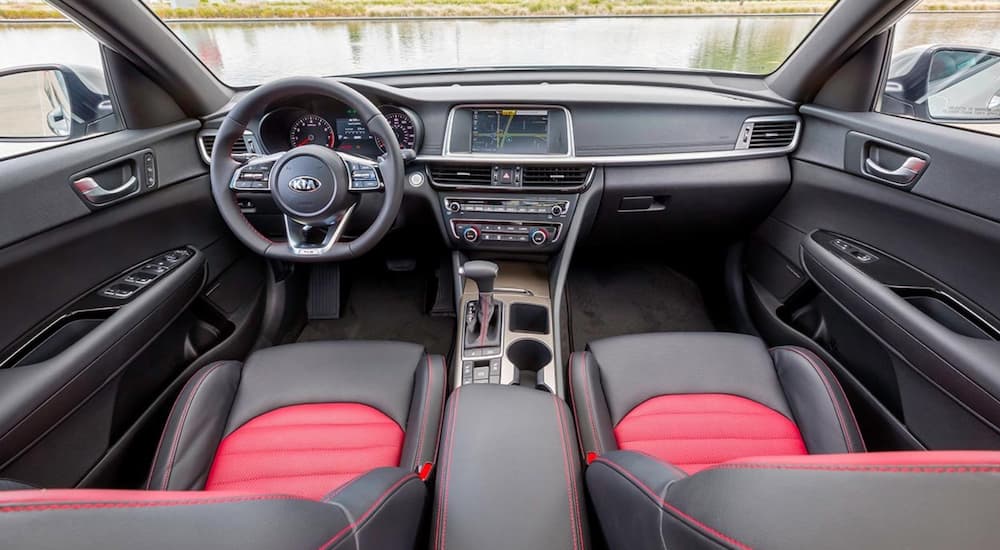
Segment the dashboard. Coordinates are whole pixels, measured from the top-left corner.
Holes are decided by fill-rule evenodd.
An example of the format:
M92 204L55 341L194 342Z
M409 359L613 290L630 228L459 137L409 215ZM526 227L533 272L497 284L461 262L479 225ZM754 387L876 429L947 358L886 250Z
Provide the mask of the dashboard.
M384 152L384 145L379 138L373 136L354 110L335 100L321 97L303 97L275 107L260 118L256 132L260 146L266 154L272 154L311 144L322 145L339 152L375 159ZM408 108L392 105L381 105L381 109L402 148L418 150L422 140L422 125L419 116Z

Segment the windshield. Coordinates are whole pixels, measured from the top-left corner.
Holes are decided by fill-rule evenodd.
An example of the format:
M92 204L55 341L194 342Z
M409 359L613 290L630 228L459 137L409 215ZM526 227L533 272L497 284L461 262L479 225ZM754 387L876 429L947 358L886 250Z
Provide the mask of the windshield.
M384 0L377 2L287 0L280 2L201 3L190 9L172 8L167 4L149 4L174 32L221 80L232 86L254 85L278 77L294 75L344 75L379 72L424 71L509 67L621 67L655 69L699 69L764 74L775 70L805 37L833 2L790 0L644 0L631 2L606 0L471 0Z

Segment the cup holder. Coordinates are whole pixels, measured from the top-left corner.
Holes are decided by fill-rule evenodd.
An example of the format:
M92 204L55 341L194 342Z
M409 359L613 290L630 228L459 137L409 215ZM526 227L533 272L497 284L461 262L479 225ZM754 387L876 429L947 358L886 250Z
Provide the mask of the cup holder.
M552 353L550 348L542 342L530 338L515 341L507 349L506 354L507 358L518 370L518 383L523 386L549 391L539 379L539 372L552 361Z

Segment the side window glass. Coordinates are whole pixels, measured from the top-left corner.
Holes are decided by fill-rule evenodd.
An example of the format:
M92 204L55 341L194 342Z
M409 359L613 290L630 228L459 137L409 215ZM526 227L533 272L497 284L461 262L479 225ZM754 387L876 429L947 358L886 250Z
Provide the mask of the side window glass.
M881 112L1000 136L1000 18L993 14L974 14L936 13L922 10L923 2L897 24L887 83L881 101ZM955 40L956 28L962 29L961 39ZM954 18L972 18L960 22Z
M14 22L0 23L0 113L0 159L29 153L85 138L122 129L114 109L103 70L100 48L97 41L69 20L60 22L39 24Z

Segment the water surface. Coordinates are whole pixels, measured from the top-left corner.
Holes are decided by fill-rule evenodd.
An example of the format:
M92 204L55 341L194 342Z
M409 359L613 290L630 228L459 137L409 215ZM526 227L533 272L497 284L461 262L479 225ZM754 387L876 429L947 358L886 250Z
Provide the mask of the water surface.
M598 65L711 69L763 73L773 71L816 24L815 16L752 16L744 17L664 17L467 19L171 23L171 27L214 72L231 85L248 85L288 75L328 75L427 68L527 65ZM0 67L32 63L98 64L99 54L91 38L69 24L0 24ZM897 50L924 43L957 43L1000 48L1000 13L943 14L933 13L909 15L900 25L896 34Z

